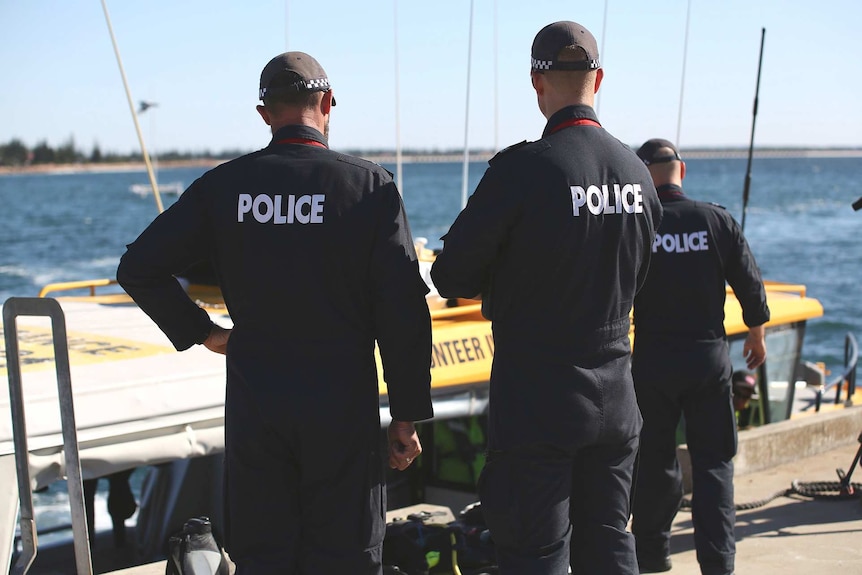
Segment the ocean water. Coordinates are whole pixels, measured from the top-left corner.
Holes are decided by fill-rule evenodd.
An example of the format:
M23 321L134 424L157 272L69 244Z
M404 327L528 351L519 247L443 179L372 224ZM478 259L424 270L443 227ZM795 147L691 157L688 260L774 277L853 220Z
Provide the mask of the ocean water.
M850 205L862 195L862 158L756 158L753 163L749 200L744 230L765 279L807 285L808 295L822 302L825 316L808 322L803 349L804 359L825 362L828 369L839 370L843 363L844 336L849 331L862 338L862 299L859 294L862 212L855 212ZM0 303L12 296L35 296L46 283L84 279L113 278L125 245L133 240L157 214L155 199L130 193L130 185L148 182L145 172L118 172L114 173L78 173L0 176ZM442 247L440 239L460 211L463 169L460 163L404 163L402 189L413 235L428 238L428 248ZM746 159L688 159L684 189L691 198L722 204L741 222ZM37 495L39 529L68 522L68 504L61 481L47 492ZM161 168L159 178L163 182L181 181L187 186L204 172L204 168ZM105 505L105 486L103 481L97 497L97 529L110 526ZM488 164L479 162L469 165L468 194L474 189ZM143 469L133 475L133 487L138 490ZM167 207L177 198L166 194L161 198ZM384 165L394 173L395 165Z
M843 336L849 331L862 338L862 301L859 296L861 212L855 212L850 205L862 195L862 158L756 158L753 163L749 200L744 230L765 279L805 284L809 294L824 304L824 317L809 322L804 348L805 357L838 368L843 360ZM0 303L11 296L36 296L45 283L113 277L125 245L133 240L158 213L153 196L142 197L128 191L131 184L148 182L145 172L119 172L115 173L80 173L0 176L0 204L3 208L0 229ZM403 165L402 189L413 235L428 238L428 247L435 248L461 208L462 163L408 163ZM738 221L742 220L742 201L746 159L688 159L684 188L690 197L724 205ZM206 170L202 168L161 168L160 181L189 184ZM469 168L468 193L473 191L488 164L476 161ZM162 195L164 206L170 205L177 196ZM394 172L394 165L384 165Z

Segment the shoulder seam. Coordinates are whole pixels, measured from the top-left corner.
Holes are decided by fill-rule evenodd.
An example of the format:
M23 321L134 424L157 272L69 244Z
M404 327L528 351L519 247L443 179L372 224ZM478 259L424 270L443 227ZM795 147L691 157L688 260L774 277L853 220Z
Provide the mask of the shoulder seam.
M375 162L358 157L346 154L338 153L336 160L352 165L372 171L376 171L378 170L383 171L392 176L391 172L381 165Z
M364 159L359 157L353 156L347 154L337 153L336 160L344 162L363 167L383 167L378 164L369 160Z
M502 156L518 150L535 154L543 152L551 147L543 138L542 140L530 141L524 140L524 141L511 145L501 150L489 160L489 164L496 161Z

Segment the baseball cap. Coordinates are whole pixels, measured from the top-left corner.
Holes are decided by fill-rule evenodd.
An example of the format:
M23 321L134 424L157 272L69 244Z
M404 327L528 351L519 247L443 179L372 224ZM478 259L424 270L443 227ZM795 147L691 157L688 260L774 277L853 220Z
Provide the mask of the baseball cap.
M734 396L743 399L749 399L756 396L757 387L755 375L741 370L740 371L734 372L732 376L732 389Z
M311 56L303 52L291 51L279 55L270 60L262 71L260 78L259 99L263 100L266 96L293 91L322 92L329 91L331 87L327 76L322 66ZM280 82L278 87L271 87L273 80L285 74L289 75L287 80L294 80L286 84ZM334 97L331 105L335 105Z
M740 411L748 407L750 400L757 399L756 379L754 375L742 370L732 373L732 392L734 409Z
M569 21L560 21L548 25L540 30L533 41L531 53L531 69L539 71L562 70L566 71L579 70L593 70L601 68L596 40L593 35L584 27L577 23ZM569 46L576 46L582 49L586 55L586 59L581 61L558 61L559 52Z
M673 143L665 139L655 138L647 141L637 150L636 154L646 165L669 162L675 160L682 160L676 147ZM667 149L671 149L671 153L667 153Z

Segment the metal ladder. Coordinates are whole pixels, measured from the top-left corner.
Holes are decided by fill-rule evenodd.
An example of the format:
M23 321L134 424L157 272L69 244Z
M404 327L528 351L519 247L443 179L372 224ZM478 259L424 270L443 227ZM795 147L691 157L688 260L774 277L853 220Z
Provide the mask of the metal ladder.
M10 573L16 575L27 573L36 557L38 545L32 496L32 490L28 457L29 453L25 417L16 318L20 316L39 316L51 319L64 449L74 542L77 575L92 575L93 571L83 490L83 485L76 430L65 319L62 309L56 299L48 298L32 298L10 297L3 305L3 324L7 362L18 491L20 506L20 524L22 552Z

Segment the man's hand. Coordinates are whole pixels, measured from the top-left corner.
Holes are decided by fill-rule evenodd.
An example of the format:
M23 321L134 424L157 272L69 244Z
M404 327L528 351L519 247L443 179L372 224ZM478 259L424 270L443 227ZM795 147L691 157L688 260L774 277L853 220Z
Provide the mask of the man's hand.
M202 343L209 351L225 355L227 344L231 334L231 329L226 329L214 324L207 339Z
M763 364L766 358L765 332L764 325L749 328L749 333L745 341L743 349L743 356L746 361L747 366L749 370L753 370Z
M398 421L393 420L388 427L389 449L389 467L402 471L406 469L415 459L423 451L417 434L413 422Z

